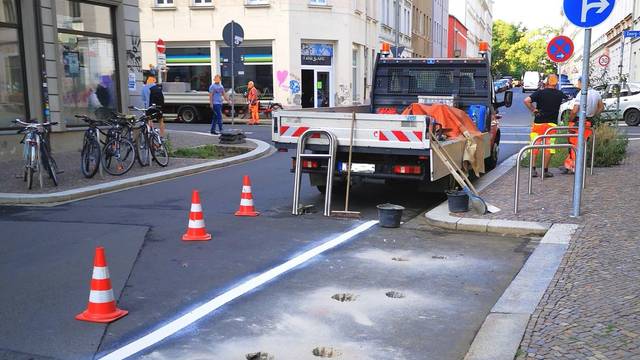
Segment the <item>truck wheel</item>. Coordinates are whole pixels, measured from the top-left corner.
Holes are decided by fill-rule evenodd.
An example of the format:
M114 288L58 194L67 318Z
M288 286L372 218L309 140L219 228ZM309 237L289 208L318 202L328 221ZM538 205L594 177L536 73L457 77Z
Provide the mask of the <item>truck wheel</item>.
M625 123L629 126L636 126L640 125L640 111L636 109L629 109L624 115L624 119Z
M192 106L182 106L178 111L178 115L182 120L183 122L188 123L194 123L198 121L199 115L198 117L198 112L196 108Z
M498 132L496 136L496 138L491 151L491 156L485 159L485 172L487 172L494 169L497 165L498 164L499 152L500 132Z

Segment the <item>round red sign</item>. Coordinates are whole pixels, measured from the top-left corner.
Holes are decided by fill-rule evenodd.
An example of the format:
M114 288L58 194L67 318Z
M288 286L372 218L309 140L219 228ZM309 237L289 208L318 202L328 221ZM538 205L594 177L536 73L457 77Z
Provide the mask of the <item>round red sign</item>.
M554 62L564 62L568 60L573 55L574 49L574 45L571 39L565 36L557 36L552 39L549 43L547 49L547 53L550 59Z
M608 55L604 54L598 58L598 62L602 67L606 67L608 66L610 62L610 58Z
M158 39L156 43L156 48L157 52L161 54L165 53L166 48L165 43L162 39Z

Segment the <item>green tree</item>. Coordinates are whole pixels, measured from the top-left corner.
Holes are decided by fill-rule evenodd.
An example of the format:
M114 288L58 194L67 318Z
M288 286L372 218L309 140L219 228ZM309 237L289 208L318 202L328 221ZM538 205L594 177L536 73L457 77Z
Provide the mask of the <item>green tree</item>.
M493 22L492 53L492 73L495 75L506 75L511 74L510 69L510 62L506 55L509 49L522 38L524 32L519 25L510 24L501 20L497 20Z

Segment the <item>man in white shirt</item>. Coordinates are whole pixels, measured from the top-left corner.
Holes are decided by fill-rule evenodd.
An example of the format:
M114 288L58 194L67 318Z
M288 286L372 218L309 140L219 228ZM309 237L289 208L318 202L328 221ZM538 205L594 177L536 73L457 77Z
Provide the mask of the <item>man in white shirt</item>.
M593 89L589 88L587 91L586 116L585 127L585 142L592 134L591 126L593 118L599 115L604 109L604 105L600 93ZM581 93L579 93L573 101L573 108L571 111L568 125L578 127L579 115L581 110L580 107L580 103ZM575 172L575 162L576 154L571 148L567 157L564 162L564 166L560 169L566 174ZM569 142L577 148L578 144L578 137L574 137L569 139ZM582 89L582 79L580 78L577 83L578 88ZM568 132L574 135L578 133L577 129L573 129Z

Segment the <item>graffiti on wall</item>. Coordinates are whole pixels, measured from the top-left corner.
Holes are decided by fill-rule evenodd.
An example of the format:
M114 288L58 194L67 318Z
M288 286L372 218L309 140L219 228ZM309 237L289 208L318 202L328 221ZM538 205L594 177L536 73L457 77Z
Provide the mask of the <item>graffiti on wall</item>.
M301 86L300 79L296 76L287 70L280 70L276 72L277 86L282 90L288 93L287 102L290 105L301 105Z
M130 42L127 47L126 54L127 52L127 68L131 71L139 72L142 71L142 66L141 61L142 63L141 52L141 43L139 35L129 35Z
M343 85L345 84L340 84L337 91L335 95L335 103L337 106L342 105L350 105L352 101L351 92L351 91L350 87Z

